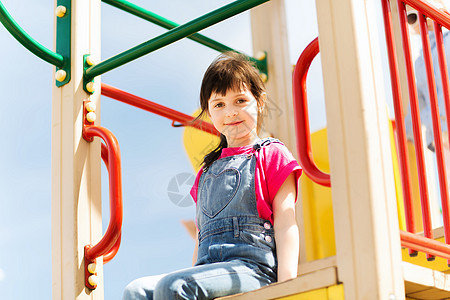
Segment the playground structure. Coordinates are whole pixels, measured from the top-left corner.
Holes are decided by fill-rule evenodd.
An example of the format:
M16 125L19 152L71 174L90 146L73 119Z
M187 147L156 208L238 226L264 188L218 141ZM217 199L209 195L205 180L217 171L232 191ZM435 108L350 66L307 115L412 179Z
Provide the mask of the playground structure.
M286 113L265 127L275 129L271 134L283 140L291 150L297 149L299 159L306 175L319 184L331 187L332 200L327 204L317 194L308 195L302 182L302 199L298 205L298 217L303 242L299 262L299 276L293 280L234 297L245 299L279 298L296 299L402 299L406 296L415 299L441 299L450 297L450 288L445 284L450 256L450 232L447 181L442 152L442 140L435 94L431 96L435 129L436 153L442 202L444 242L433 231L430 219L427 183L419 125L415 127L415 150L419 179L420 198L418 207L412 195L411 168L403 122L405 109L410 100L415 124L420 124L406 19L405 3L419 11L424 50L431 64L424 14L435 21L437 45L442 45L441 25L450 29L450 17L421 0L317 1L319 37L306 48L294 72L295 106L292 110L291 68L287 59L283 1L239 0L180 26L123 0L103 0L109 4L169 29L166 33L99 63L99 19L100 1L80 1L58 0L56 7L56 53L44 48L24 33L0 3L0 19L16 38L31 51L56 67L53 91L52 143L52 222L53 294L54 299L103 299L102 265L113 258L120 246L122 215L120 157L118 143L111 132L100 126L96 120L101 94L168 118L184 126L189 125L216 134L211 125L203 122L191 123L192 117L117 89L101 82L98 76L182 38L188 37L219 51L233 50L196 33L200 30L251 8L254 50L266 53L254 59L267 83L268 91ZM329 174L316 167L316 150L310 142L306 98L306 76L309 65L319 50L320 45L327 111ZM377 26L372 7L380 1L383 8L395 111L396 147L392 147L391 136L380 79L383 75L380 68L379 41L373 29ZM101 216L97 208L101 207L99 185L101 157L109 172L110 200L110 224L105 234L101 233ZM334 230L322 230L323 209L331 209L332 203ZM439 47L441 71L447 70L443 49ZM418 262L410 258L424 253L430 262ZM402 257L420 266L402 261L400 246L410 249ZM422 207L423 220L417 220L413 213ZM436 267L432 261L438 256L444 263ZM434 82L432 68L428 68L430 83ZM448 85L444 83L446 99L450 99ZM308 246L311 237L319 246ZM401 193L395 186L401 177ZM89 25L73 30L81 22ZM444 71L441 78L448 83L448 77ZM319 201L316 208L305 208ZM415 274L425 274L417 280ZM397 152L399 164L396 168ZM406 225L402 226L402 215Z

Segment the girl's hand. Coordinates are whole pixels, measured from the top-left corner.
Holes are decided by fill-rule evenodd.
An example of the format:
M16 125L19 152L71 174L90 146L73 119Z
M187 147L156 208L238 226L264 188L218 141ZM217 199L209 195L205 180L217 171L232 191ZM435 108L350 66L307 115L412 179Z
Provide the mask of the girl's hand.
M298 268L299 242L299 234L295 216L295 204L297 189L294 175L292 172L287 178L278 191L273 202L274 228L276 244L278 265L278 282L284 281L296 277Z

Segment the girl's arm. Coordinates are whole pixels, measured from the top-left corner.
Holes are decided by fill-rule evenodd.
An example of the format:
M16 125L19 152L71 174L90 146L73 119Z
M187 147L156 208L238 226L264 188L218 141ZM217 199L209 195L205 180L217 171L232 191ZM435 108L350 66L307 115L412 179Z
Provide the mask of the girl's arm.
M274 229L277 253L278 267L278 282L280 282L297 277L299 248L299 234L295 216L296 183L294 175L292 172L279 189L273 201Z

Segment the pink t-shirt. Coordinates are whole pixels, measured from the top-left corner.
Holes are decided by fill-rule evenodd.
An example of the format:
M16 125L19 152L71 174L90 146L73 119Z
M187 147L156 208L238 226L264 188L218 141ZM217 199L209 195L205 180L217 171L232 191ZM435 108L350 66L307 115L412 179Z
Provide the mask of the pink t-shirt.
M258 151L254 151L252 145L241 147L223 149L220 158L236 155L255 153L256 157L255 178L255 191L257 203L257 208L260 218L267 220L273 223L273 216L272 203L279 189L289 175L294 172L296 184L302 172L302 170L293 156L283 144L276 142L263 147ZM197 203L198 183L203 171L201 168L197 175L193 186L190 193L195 203Z

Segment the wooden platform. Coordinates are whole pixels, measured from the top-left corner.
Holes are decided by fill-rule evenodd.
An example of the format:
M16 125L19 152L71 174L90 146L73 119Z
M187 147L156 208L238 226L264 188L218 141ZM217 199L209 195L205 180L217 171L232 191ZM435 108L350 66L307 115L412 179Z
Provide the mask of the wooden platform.
M257 299L275 299L323 288L326 288L338 284L337 270L336 265L336 259L334 256L328 258L311 262L300 266L300 273L298 277L281 283L275 283L257 290L250 292L219 298L220 299L252 300Z
M405 282L405 290L407 299L446 299L450 299L450 275L406 262L403 262L403 270Z
M256 299L275 299L332 286L340 283L337 274L336 257L330 257L325 259L306 264L301 268L301 272L297 278L280 283L276 283L271 285L251 292L220 298L221 299L251 300ZM419 300L423 299L430 300L450 299L450 275L406 262L402 263L405 285L406 299L415 300Z

